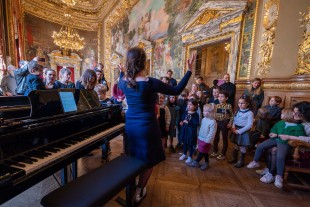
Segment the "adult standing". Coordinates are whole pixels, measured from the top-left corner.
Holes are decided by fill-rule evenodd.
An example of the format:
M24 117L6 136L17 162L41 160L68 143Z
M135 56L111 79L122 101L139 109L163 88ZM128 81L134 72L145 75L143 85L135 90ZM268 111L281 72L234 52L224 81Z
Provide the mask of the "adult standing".
M146 76L146 55L143 49L135 47L130 49L127 53L126 70L121 66L119 66L121 71L119 85L126 97L128 106L128 110L126 114L126 131L128 139L128 144L130 155L147 163L148 169L140 175L137 189L134 197L134 201L139 203L146 195L146 189L145 187L151 175L153 167L154 166L165 159L165 155L160 138L160 131L157 118L156 117L155 106L158 93L174 95L179 95L185 87L191 75L192 66L195 61L195 56L193 53L191 60L188 60L188 71L177 86L170 86L157 79Z
M230 80L230 74L226 73L223 78L224 78L224 82L221 86L220 84L220 89L224 91L228 92L229 96L228 97L227 103L231 104L232 108L234 108L234 104L236 88L235 84L231 83Z
M38 61L38 57L35 57L29 64L28 61L23 60L19 61L19 66L20 68L14 71L14 77L16 81L17 86L16 90L16 94L19 95L24 95L24 94L26 91L27 86L26 85L26 80L27 76L30 72L29 73L29 68L32 68Z
M168 69L167 74L168 79L169 77L168 84L172 86L176 86L177 85L177 81L173 78L172 79L173 71L171 70L169 70Z
M97 78L97 83L99 84L103 84L105 87L106 85L107 91L109 91L109 87L104 75L104 65L102 63L98 63L98 67L93 70L96 72Z
M254 104L255 104L253 113L255 117L257 113L257 111L262 105L264 98L264 92L261 86L261 82L262 82L260 78L254 78L252 81L251 86L249 86L246 90L245 88L244 94L250 97L251 97L252 100Z

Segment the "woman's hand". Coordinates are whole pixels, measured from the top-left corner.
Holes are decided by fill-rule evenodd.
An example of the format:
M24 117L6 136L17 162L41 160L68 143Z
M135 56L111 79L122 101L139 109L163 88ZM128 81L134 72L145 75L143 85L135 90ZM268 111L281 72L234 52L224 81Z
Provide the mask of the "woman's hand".
M191 54L191 58L187 60L188 68L189 71L192 71L193 67L194 63L195 65L196 59L196 51L195 51Z
M121 74L121 72L125 73L125 68L120 64L119 63L118 68L120 72Z
M278 135L274 133L270 133L269 136L269 137L274 138L278 136Z

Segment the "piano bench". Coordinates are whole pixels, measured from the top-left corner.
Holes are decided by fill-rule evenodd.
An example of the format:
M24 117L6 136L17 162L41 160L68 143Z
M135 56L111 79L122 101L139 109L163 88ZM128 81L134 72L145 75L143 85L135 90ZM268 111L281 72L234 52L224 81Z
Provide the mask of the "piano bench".
M97 206L102 206L116 195L123 189L126 187L126 206L132 206L132 196L133 186L135 182L135 178L147 169L146 164L142 161L129 156L124 155L116 158L91 172L86 174L67 184L53 191L42 198L41 205L48 207L65 207L72 206L76 207Z

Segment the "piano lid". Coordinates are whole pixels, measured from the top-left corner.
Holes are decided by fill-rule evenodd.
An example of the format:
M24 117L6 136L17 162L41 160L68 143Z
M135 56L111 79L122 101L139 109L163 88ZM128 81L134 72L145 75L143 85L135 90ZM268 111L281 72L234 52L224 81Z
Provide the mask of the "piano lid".
M52 116L66 113L68 111L64 110L69 106L65 106L60 94L61 93L72 93L76 103L78 111L84 111L101 107L101 105L99 101L98 96L95 91L91 90L64 89L59 89L55 90L41 90L31 91L28 95L31 105L31 111L30 118L39 118Z

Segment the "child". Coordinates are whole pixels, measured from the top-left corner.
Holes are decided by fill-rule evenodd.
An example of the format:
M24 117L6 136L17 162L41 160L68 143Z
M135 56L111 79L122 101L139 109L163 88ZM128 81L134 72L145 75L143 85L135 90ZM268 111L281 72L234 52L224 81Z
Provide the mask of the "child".
M227 103L228 98L229 94L228 93L224 91L220 91L218 95L219 105L218 103L215 107L215 119L217 123L217 129L215 137L213 144L213 151L211 155L211 157L217 157L218 160L223 160L225 159L228 146L228 132L229 128L231 128L233 120L233 116L232 107L231 105ZM222 132L223 145L222 152L218 154L218 145L220 138L220 132Z
M197 140L197 128L199 124L199 116L196 111L198 106L197 100L191 99L188 102L187 112L184 113L182 117L182 121L180 123L181 127L181 131L180 136L181 136L181 140L183 143L183 153L179 159L180 160L184 160L187 158L186 163L190 163L192 161L192 157L194 149L195 144L196 146ZM189 154L188 159L187 156L187 150L189 150Z
M264 108L265 108L269 111L271 120L271 127L276 123L281 120L281 110L283 109L278 106L281 104L282 100L279 96L272 96L269 101L269 105L264 106Z
M253 150L258 141L261 142L265 141L266 139L269 135L271 127L270 118L270 113L268 109L264 108L259 108L257 114L256 118L257 118L255 130L250 132L250 136Z
M106 96L107 89L105 85L101 84L97 84L94 89L98 96L100 102L102 106L108 106L112 104L112 101L108 98ZM102 153L102 161L107 161L111 153L110 142L108 141L106 142L104 142L101 147Z
M178 142L175 148L179 149L183 149L182 142L180 136L181 126L180 124L182 120L181 120L183 115L186 111L188 100L187 98L189 93L188 89L184 89L180 95L177 101L177 105L178 105L180 109L179 110L179 119L177 121L177 132Z
M203 111L203 107L206 103L206 98L203 92L204 91L198 90L196 93L198 99L197 99L199 107L200 107L201 111Z
M193 82L191 89L190 93L189 91L189 96L193 95L194 93L196 96L196 92L198 91L198 84L194 83Z
M259 78L254 78L250 87L246 89L245 88L244 94L248 96L252 99L252 101L254 104L254 111L253 109L254 116L256 116L258 108L260 108L263 102L264 98L264 91L262 90L261 83L261 79Z
M218 86L214 86L212 92L212 97L208 100L208 104L214 103L215 104L219 104L218 96L220 89L220 87Z
M164 105L165 99L165 95L161 94L159 94L159 107L160 113L159 111L159 116L158 120L159 120L160 131L162 142L163 148L166 148L167 146L167 140L168 132L170 124L171 118L170 112L168 107Z
M270 139L267 140L260 144L255 151L254 160L250 162L247 166L247 168L255 168L261 166L258 162L263 152L268 149L275 147L277 148L276 159L276 169L277 173L276 177L273 176L272 171L274 169L269 169L269 173L265 174L260 180L265 183L271 183L275 181L275 186L282 189L283 182L283 178L285 163L285 159L287 155L291 149L290 145L288 145L287 140L283 140L277 136L283 133L283 135L300 136L304 136L305 134L304 128L302 124L296 123L293 116L291 109L283 109L281 115L282 120L277 123L273 126L269 135Z
M31 91L36 90L44 90L45 88L45 86L42 78L41 77L43 74L43 67L40 65L36 63L30 68L30 74L27 75L26 82L27 88L24 95L27 96Z
M252 111L251 110L253 106L253 104L249 96L245 95L243 95L239 98L238 103L239 110L236 113L234 117L233 125L232 130L232 142L235 144L233 150L232 155L232 159L227 162L232 163L236 163L233 165L237 168L240 168L244 166L244 162L246 154L247 147L251 146L251 143L249 135L249 131L251 128L253 124L254 116ZM237 159L238 155L238 151L240 151L240 156L238 162Z
M104 106L108 106L114 103L113 102L111 99L110 99L106 97L106 95L107 89L105 85L101 84L97 84L94 89L97 94L101 105Z
M170 112L171 118L170 124L169 127L168 136L169 134L169 139L170 143L169 150L171 153L175 153L176 151L174 147L173 146L173 140L176 136L177 119L178 121L179 119L179 111L180 107L177 105L176 100L177 97L175 96L169 96L169 98L167 104L168 107Z
M214 105L212 104L205 104L203 108L203 113L204 117L202 120L201 126L199 131L198 140L198 149L199 153L196 159L189 163L188 164L189 166L194 167L198 167L200 162L203 157L205 158L205 163L199 167L202 170L206 170L209 166L209 156L208 154L211 147L211 142L214 138L216 133L217 125L217 124L214 118Z

